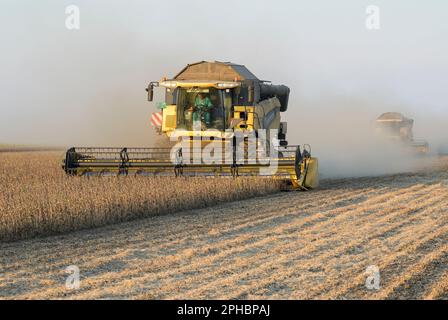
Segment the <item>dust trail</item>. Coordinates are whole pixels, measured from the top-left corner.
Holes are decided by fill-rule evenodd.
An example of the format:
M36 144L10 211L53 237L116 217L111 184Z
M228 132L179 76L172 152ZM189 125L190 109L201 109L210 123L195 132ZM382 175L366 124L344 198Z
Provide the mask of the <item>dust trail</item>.
M313 154L319 158L321 177L326 178L372 176L413 171L422 162L422 158L414 154L408 150L379 136L375 131L374 121L380 114L390 111L396 111L415 119L414 132L417 126L419 135L424 138L426 133L424 125L428 128L430 123L424 122L414 118L412 111L406 106L390 103L388 99L369 99L365 96L346 96L336 95L331 97L302 98L296 107L302 111L302 120L294 126L290 125L289 139L291 143L310 143L313 148Z

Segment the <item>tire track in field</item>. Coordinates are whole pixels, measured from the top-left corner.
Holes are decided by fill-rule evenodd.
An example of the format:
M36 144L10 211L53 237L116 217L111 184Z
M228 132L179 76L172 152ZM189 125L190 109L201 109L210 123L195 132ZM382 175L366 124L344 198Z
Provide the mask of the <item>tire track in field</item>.
M423 298L428 289L433 282L437 282L447 267L448 263L448 247L446 245L428 253L417 263L409 267L401 275L394 277L397 279L392 283L391 283L377 295L373 298L380 299L402 299ZM448 237L444 237L443 242L448 243Z
M332 252L330 247L321 255L313 257L307 260L303 252L299 252L300 256L301 264L304 265L307 261L311 261L318 260L322 264L327 264L325 258L329 257L333 257L338 255L338 253L341 253L347 250L347 249L354 244L349 244L348 246L338 247L338 250ZM267 269L268 268L276 269L276 263L287 262L290 257L286 255L287 256L282 256L282 259L277 259L275 263L268 264L261 264L263 268ZM288 277L296 269L293 267L288 270L282 269L282 278ZM255 275L258 273L262 274L262 270L258 269L250 274ZM279 281L278 275L275 281ZM260 285L260 282L257 282L257 285ZM246 275L248 273L246 270ZM283 250L286 251L288 250ZM297 253L293 254L294 255Z
M403 245L400 245L400 250L393 255L389 255L382 259L381 263L377 264L381 275L382 281L386 283L391 279L399 275L402 268L415 262L415 258L413 255L416 251L424 253L424 250L429 250L431 244L436 240L440 238L445 237L448 230L448 226L445 225L443 228L435 229L441 221L436 221L430 228L426 227L421 233L425 234L422 240L415 241L414 237L410 237L412 241ZM365 270L360 269L353 281L348 285L347 285L334 289L319 297L324 298L348 298L357 297L372 298L372 292L366 291L365 282L366 277ZM423 231L427 232L426 235Z
M432 284L432 287L428 290L427 294L422 298L427 299L443 299L448 300L448 270L445 270L444 274L436 281Z
M367 263L369 260L380 261L384 248L376 248L378 245L378 239L384 235L388 236L387 240L393 240L401 245L411 243L413 239L402 235L408 230L414 230L410 221L406 221L395 225L391 225L389 229L384 229L379 233L370 233L369 238L365 240L365 244L361 246L357 243L352 243L345 247L348 249L338 257L334 257L330 260L324 260L323 257L318 257L322 265L330 266L345 265L349 265L349 268L344 269L344 279L353 277L357 274L363 273L363 270L355 269L350 268L354 264L361 264L366 266L373 263ZM341 274L337 268L325 268L326 278L334 280L332 281L326 281L320 286L315 286L310 290L303 297L311 298L317 295L321 295L330 288L338 288L344 280L341 280ZM419 232L412 233L416 236L420 233L429 231L438 224L433 223L431 227L422 228ZM360 236L355 233L351 236L356 239ZM303 259L301 256L299 260L303 266ZM348 274L349 270L354 270L352 275ZM398 235L394 238L389 238L393 235ZM399 247L394 247L395 252ZM371 229L375 230L375 226ZM366 233L369 233L366 228ZM390 255L391 252L386 253ZM420 219L421 217L416 218Z

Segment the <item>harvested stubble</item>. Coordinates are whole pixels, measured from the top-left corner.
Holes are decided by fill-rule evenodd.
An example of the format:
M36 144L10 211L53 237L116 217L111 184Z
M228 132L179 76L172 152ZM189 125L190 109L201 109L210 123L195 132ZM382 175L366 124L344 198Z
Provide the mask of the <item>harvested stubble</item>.
M25 152L21 153L0 153L0 241L9 241L76 230L104 225L138 218L213 205L220 202L232 201L279 191L282 183L270 179L254 178L243 179L219 178L183 178L161 177L67 177L61 169L61 152Z

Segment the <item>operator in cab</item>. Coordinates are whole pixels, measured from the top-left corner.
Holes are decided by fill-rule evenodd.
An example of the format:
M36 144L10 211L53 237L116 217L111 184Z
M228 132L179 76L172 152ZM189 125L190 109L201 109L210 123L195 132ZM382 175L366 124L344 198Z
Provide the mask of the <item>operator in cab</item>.
M194 103L193 118L193 122L200 121L201 121L201 115L202 113L206 126L208 127L210 126L211 118L211 110L213 106L209 97L205 93L201 92L196 96Z

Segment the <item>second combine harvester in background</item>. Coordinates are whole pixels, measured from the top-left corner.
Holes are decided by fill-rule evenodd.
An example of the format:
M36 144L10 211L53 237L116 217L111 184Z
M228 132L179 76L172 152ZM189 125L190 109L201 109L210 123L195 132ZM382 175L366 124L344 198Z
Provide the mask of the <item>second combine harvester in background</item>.
M392 142L396 142L400 146L405 148L405 150L409 150L415 154L420 154L424 155L429 153L429 145L427 141L419 139L419 140L414 139L413 132L413 128L414 120L406 117L400 113L396 112L387 112L379 116L376 120L376 129L378 133Z
M309 146L288 145L286 138L287 124L280 119L280 113L287 111L290 88L283 85L273 85L269 82L260 80L244 66L227 62L209 62L203 61L188 65L173 78L150 83L147 88L148 100L152 102L155 87L165 87L165 102L160 104L161 125L158 131L167 138L165 147L159 148L140 148L74 147L67 150L63 166L68 175L99 174L126 174L193 176L266 176L288 181L293 188L304 189L315 188L318 184L318 168L317 159L312 157ZM209 144L221 145L224 155L211 162L203 159L204 150ZM174 148L170 147L170 141L182 140ZM191 147L199 140L199 152ZM255 136L257 142L255 146L251 142Z

